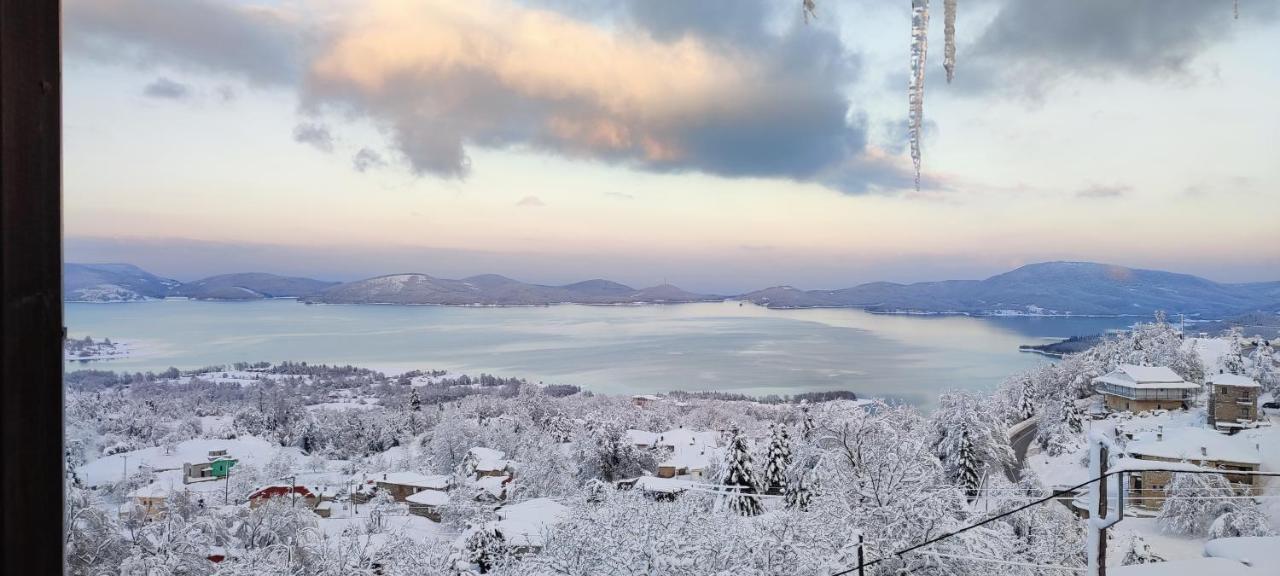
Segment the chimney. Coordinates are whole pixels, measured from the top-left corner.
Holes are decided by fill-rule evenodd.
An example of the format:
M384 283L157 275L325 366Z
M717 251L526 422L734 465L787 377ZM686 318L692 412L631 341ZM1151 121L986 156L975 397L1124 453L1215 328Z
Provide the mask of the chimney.
M1161 425L1162 426L1158 426L1158 430L1157 435L1156 437L1157 441L1162 441L1163 437L1163 426Z
M1207 447L1201 445L1200 449L1202 457L1207 457Z

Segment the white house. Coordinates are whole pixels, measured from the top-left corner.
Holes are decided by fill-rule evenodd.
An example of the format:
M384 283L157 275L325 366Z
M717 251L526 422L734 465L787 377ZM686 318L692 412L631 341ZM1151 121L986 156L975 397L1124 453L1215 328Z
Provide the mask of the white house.
M1201 388L1198 384L1188 382L1167 367L1152 367L1123 364L1107 374L1093 380L1096 391L1103 395L1107 409L1111 411L1121 411L1140 412L1161 409L1186 409L1192 398Z

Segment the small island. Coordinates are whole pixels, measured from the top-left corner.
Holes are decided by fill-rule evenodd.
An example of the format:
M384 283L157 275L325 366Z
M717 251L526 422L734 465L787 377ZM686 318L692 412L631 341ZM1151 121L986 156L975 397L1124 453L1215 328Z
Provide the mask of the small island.
M109 337L101 340L94 340L90 335L80 339L69 338L64 341L64 358L68 361L78 361L83 362L121 358L129 355L129 347L125 344L112 341Z

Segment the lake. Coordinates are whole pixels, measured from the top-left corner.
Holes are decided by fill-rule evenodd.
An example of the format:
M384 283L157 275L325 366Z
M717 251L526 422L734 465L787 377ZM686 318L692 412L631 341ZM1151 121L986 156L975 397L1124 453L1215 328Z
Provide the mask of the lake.
M991 389L1007 376L1048 359L1018 351L1018 345L1127 327L1134 319L1116 318L951 317L878 315L851 309L771 310L738 302L634 306L458 307L350 305L304 305L292 300L233 302L165 300L114 304L66 303L66 324L71 337L91 336L133 343L138 351L126 358L90 363L68 362L68 369L91 368L124 371L159 371L171 366L186 369L245 361L298 361L365 366L390 373L418 368L521 377L545 383L574 384L598 392L628 394L688 390L715 390L760 395L837 389L929 406L945 388Z

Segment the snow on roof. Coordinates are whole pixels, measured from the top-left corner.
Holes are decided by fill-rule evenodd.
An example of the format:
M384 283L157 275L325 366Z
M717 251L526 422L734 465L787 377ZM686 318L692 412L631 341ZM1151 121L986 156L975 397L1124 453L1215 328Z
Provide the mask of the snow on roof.
M476 464L476 470L481 471L499 471L505 469L510 462L505 459L505 453L498 450L482 447L475 447L470 449L470 455L474 460Z
M438 490L443 490L448 488L450 484L450 477L446 475L425 475L414 472L394 472L382 474L380 477L375 477L376 482Z
M431 506L440 506L446 504L450 499L447 493L436 490L427 489L406 497L406 501L412 504Z
M713 431L693 431L681 427L660 433L654 444L658 446L668 447L691 446L704 446L713 447L717 445L718 433Z
M1093 381L1100 382L1131 388L1195 389L1200 387L1196 384L1188 382L1167 367L1152 367L1123 364L1109 373Z
M1238 387L1259 388L1260 384L1252 379L1244 376L1226 373L1216 373L1207 377L1206 382L1215 385L1221 385Z
M632 398L634 399L650 401L657 401L662 399L662 397L657 395L649 394L642 394L638 395L633 395Z
M1241 434L1228 436L1206 428L1170 426L1164 428L1162 437L1158 439L1159 432L1149 430L1136 435L1125 447L1128 454L1180 460L1194 461L1204 460L1232 462L1244 464L1261 464L1261 457L1253 435Z
M1280 536L1270 537L1247 537L1223 538L1211 540L1205 544L1204 553L1206 557L1224 558L1237 561L1253 567L1280 565Z
M153 481L152 483L141 487L129 493L128 496L132 498L167 498L172 491L169 486L159 481Z
M657 440L658 434L642 430L633 429L629 429L625 431L625 436L628 442L634 445L639 445L652 446Z
M1217 575L1248 576L1256 574L1261 576L1261 571L1252 569L1235 561L1222 558L1198 558L1198 559L1142 564L1109 568L1108 573L1114 576L1203 576L1213 574Z
M682 492L698 485L696 482L671 478L663 478L652 476L642 476L635 481L634 487L648 492L665 493L675 493Z
M508 543L518 546L526 546L541 547L545 541L545 534L553 526L569 515L569 508L553 500L546 498L537 498L502 507L496 513L500 519L493 524Z
M477 480L472 484L491 496L498 498L502 496L504 489L504 483L511 478L508 476L488 476Z

